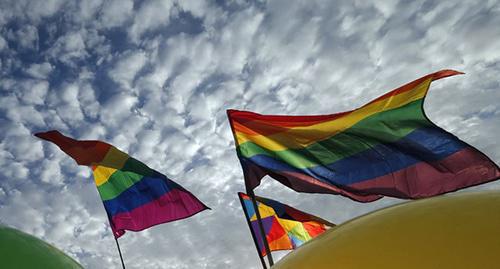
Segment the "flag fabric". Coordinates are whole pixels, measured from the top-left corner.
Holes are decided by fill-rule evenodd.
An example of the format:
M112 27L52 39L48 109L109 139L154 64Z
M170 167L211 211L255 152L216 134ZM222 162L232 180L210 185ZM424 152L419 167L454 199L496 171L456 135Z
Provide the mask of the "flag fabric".
M247 190L251 190L258 186L264 176L268 175L294 190L303 192L340 194L361 202L370 202L385 196L414 199L432 196L491 181L500 178L499 167L484 154L437 126L428 119L423 110L424 99L432 81L462 73L451 70L443 70L425 76L392 91L355 110L335 114L314 116L289 116L263 115L251 112L234 110L227 111L234 136L237 154L243 169Z
M304 243L324 232L329 228L335 225L318 217L308 214L289 206L273 200L256 196L256 201L269 247L270 251L295 249ZM256 214L256 210L250 197L244 193L238 192L246 217L249 222L254 238L257 242L260 253L262 257L267 255L263 242Z
M55 144L76 161L80 165L90 166L93 171L94 180L108 216L115 239L124 234L125 230L140 231L155 225L176 220L187 218L208 208L191 193L164 175L154 170L111 145L101 141L85 141L77 140L67 137L56 131L34 134L40 138L49 141Z

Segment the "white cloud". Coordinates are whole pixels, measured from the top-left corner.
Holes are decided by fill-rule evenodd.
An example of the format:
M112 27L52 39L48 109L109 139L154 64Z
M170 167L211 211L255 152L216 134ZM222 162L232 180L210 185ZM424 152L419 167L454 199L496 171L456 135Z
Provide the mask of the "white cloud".
M29 18L35 21L37 21L44 17L49 17L56 14L63 6L64 2L63 0L48 0L43 2L37 1L22 1L26 3L26 7L25 5L24 10Z
M8 48L8 45L6 40L0 35L0 51L1 51Z
M147 55L142 51L135 51L133 52L127 52L118 58L118 60L113 69L109 71L109 76L115 81L121 85L126 89L132 88L132 83L135 77L139 71L143 68L147 61Z
M95 92L91 85L87 83L84 83L80 84L80 90L78 93L78 99L80 107L82 110L85 116L89 118L94 119L98 118L100 111L100 105L97 99L96 100Z
M171 10L173 6L173 1L163 0L150 0L141 2L137 11L134 16L134 21L128 32L130 37L133 42L138 42L141 37L144 33L158 29L160 27L168 25Z
M28 105L42 105L45 101L46 96L49 88L49 83L45 80L22 80L8 86L7 85L8 89L14 91L21 102Z
M77 6L77 13L78 15L73 19L78 20L85 21L89 20L93 20L96 15L96 14L102 7L103 1L101 0L88 0L86 1L78 1ZM122 1L126 7L127 3L128 2Z
M79 60L88 57L88 53L86 50L85 39L86 33L84 30L67 33L58 38L55 43L50 49L48 53L53 60L59 61L64 63L68 65L75 66L74 60Z
M134 3L130 0L112 0L104 2L100 15L100 20L104 28L111 28L115 27L120 26L125 23L132 14Z
M15 18L23 20L28 20L36 24L40 23L41 19L52 16L57 13L64 4L64 0L49 0L41 2L40 1L20 0L6 0L0 2L0 25L7 23L10 20Z
M31 25L25 25L22 27L14 32L9 32L8 37L9 38L11 42L15 42L21 47L19 48L37 50L38 48L38 42L39 38L38 34L38 30L35 26Z
M210 3L203 1L190 0L187 0L183 1L179 1L176 3L182 10L186 12L190 12L193 16L198 17L203 17L213 9L213 8L214 7L210 6Z
M73 127L79 126L84 119L84 115L80 105L79 99L78 97L80 89L80 85L76 83L68 83L62 85L58 90L50 91L48 101L48 106L52 109L56 111L58 118L67 124Z
M56 162L49 160L44 160L41 165L39 169L40 169L40 178L42 182L48 183L56 185L61 185L63 182L62 174L61 173L60 166Z
M22 124L18 122L10 122L7 124L2 124L1 130L3 135L2 143L4 149L10 153L15 161L22 162L27 162L31 161L38 160L44 155L41 143L35 140L32 135L30 130L28 129ZM28 111L28 115L32 111Z
M26 73L33 77L34 78L42 79L46 79L53 69L53 67L50 63L46 62L45 62L41 64L33 64L28 67L28 69L26 69Z

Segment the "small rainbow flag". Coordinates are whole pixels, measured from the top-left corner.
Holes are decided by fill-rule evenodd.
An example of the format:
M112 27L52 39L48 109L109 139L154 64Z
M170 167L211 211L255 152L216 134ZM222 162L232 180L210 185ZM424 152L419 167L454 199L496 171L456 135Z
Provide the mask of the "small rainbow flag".
M295 249L304 243L324 232L329 228L335 225L327 221L271 199L255 196L257 205L262 221L263 226L270 251ZM239 192L238 194L241 201L245 215L250 224L252 234L257 243L262 257L267 255L262 239L254 205L250 197L243 193Z
M93 171L95 182L107 213L114 236L117 238L124 234L125 230L140 231L155 225L189 217L208 208L192 194L162 174L154 170L111 145L101 141L81 141L67 137L56 131L41 132L34 135L55 144L76 161L80 165L90 166Z
M361 202L370 202L385 196L404 198L417 198L428 197L491 181L500 178L500 168L482 153L434 124L426 116L423 109L424 99L432 81L462 73L451 70L443 70L425 76L390 92L357 109L337 114L313 116L290 116L262 115L252 112L232 110L227 111L234 136L237 153L244 172L247 191L256 188L264 176L268 175L294 190L303 192L340 194Z

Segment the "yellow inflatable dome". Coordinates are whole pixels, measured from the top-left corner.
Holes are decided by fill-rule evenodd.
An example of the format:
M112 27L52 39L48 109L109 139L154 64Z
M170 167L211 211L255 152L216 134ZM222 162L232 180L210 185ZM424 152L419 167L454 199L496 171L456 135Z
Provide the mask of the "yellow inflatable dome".
M376 211L349 221L332 229L287 255L271 268L275 269L299 268L304 269L365 269L369 268L382 269L485 269L500 268L500 191L492 192L462 193L409 202Z

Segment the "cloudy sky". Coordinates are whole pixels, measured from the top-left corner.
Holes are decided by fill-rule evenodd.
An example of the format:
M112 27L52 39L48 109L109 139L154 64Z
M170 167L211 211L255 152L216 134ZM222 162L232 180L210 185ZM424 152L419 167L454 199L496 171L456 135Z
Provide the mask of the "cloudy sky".
M210 1L52 0L42 1L0 0L0 222L37 236L53 244L76 259L87 268L120 268L118 256L101 201L88 168L79 166L56 147L32 137L32 133L54 129L78 139L99 139L109 142L182 184L213 209L182 221L160 225L139 233L128 232L120 240L127 268L259 268L260 264L235 192L245 190L226 114L228 108L249 110L265 114L317 114L338 112L355 108L385 92L428 73L447 68L463 71L466 75L440 80L432 85L425 107L430 119L487 154L500 164L500 104L500 1L376 1L289 1ZM255 193L279 200L337 223L341 223L361 214L402 201L388 197L370 204L360 204L336 195L298 194L266 178ZM500 183L490 183L474 189L500 189Z

